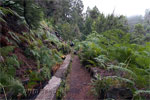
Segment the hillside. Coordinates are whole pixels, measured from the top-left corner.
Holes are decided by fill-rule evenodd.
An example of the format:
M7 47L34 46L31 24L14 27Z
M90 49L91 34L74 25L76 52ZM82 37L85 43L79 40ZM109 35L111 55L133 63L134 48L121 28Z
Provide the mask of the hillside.
M6 95L8 99L13 98L19 98L16 96L23 95L21 98L31 98L35 95L34 90L32 94L29 89L33 90L33 89L37 89L40 90L46 83L56 71L59 67L63 60L63 55L67 54L70 52L70 48L67 43L65 43L53 28L49 26L47 22L43 20L43 21L40 22L40 28L36 30L30 30L28 26L24 20L17 13L10 9L9 9L1 7L0 8L2 15L0 23L1 34L0 41L1 45L0 52L1 53L0 58L0 85L2 89L5 89L5 92L2 91L2 95L1 93L0 96L1 98L5 98L5 94ZM23 96L27 96L28 97L23 97Z

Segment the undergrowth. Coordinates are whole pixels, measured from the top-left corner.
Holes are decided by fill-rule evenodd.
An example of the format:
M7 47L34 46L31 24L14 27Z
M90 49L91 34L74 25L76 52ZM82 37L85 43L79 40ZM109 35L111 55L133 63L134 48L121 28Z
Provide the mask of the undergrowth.
M7 40L11 43L7 46L4 46L0 47L0 94L4 95L5 99L12 99L16 99L18 95L26 96L26 89L34 89L40 82L44 82L50 79L51 77L52 67L63 62L62 56L66 55L66 54L70 53L71 50L69 45L68 44L61 41L59 39L55 34L52 34L54 30L53 29L52 25L49 25L52 23L46 22L44 19L41 23L40 21L40 27L36 30L33 29L28 32L17 33L13 31L9 30ZM16 19L17 21L27 27L26 24L15 11L6 8L0 7L0 22L5 22L3 23L10 24L6 22L5 17L10 14L13 16L18 16ZM21 53L25 58L33 59L33 62L37 64L31 65L24 61L24 58L21 58L23 61L20 61L17 56L15 51L17 49L15 48L23 50ZM16 71L21 69L25 70L25 73L22 73L22 75L18 77ZM19 78L22 77L27 78L27 82L25 86L23 82L22 84L23 79ZM11 96L12 97L8 98L7 97L10 92L11 92ZM24 69L24 65L25 66L29 67L26 69ZM34 66L36 68L31 68ZM47 28L47 29L46 31L45 28ZM50 28L49 30L48 27Z
M150 89L149 85L150 83L150 74L149 70L150 66L150 43L148 42L144 44L146 45L131 44L129 39L130 35L125 33L120 30L110 30L103 33L98 33L94 32L91 34L87 36L86 40L80 43L76 42L77 44L75 48L78 48L75 50L78 50L81 61L85 66L96 67L103 69L108 70L108 72L113 73L113 76L105 76L101 78L97 77L99 78L93 82L95 94L99 96L100 96L102 91L108 92L107 91L108 87L115 87L119 88L123 87L131 89L135 97L133 98L139 98L144 99L145 97L138 94L142 93L146 95L150 92L143 92L145 91L149 91ZM140 90L143 90L139 92L136 92Z

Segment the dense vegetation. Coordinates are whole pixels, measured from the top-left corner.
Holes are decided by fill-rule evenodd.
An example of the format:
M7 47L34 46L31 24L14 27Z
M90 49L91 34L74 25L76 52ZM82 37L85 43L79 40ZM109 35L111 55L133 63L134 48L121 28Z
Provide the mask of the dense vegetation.
M79 55L83 64L87 67L97 67L107 73L110 73L110 75L103 75L97 74L97 79L93 81L93 85L94 87L93 89L94 93L98 98L103 99L110 98L108 93L114 89L127 89L131 90L127 92L133 91L132 92L133 96L133 99L142 99L147 100L150 96L150 39L148 39L150 34L148 28L150 24L149 23L149 18L147 14L150 14L150 10L148 13L147 11L145 15L144 22L142 23L134 24L134 29L129 34L129 29L127 28L131 28L125 23L126 21L125 17L124 20L120 19L123 16L117 17L119 16L109 15L101 18L107 20L105 21L109 23L102 23L103 20L99 21L96 21L104 15L99 13L97 19L93 19L93 20L97 20L90 26L91 28L92 26L91 31L84 41L81 42L75 41L76 45L75 49L79 51ZM128 99L130 98L125 98L117 97L119 95L115 94L116 98L114 96L114 99ZM101 22L103 26L99 26L100 24ZM109 26L111 22L112 20L112 23L110 27ZM112 91L115 93L116 90ZM115 25L112 24L115 23ZM111 20L108 19L110 18Z
M38 87L42 87L41 85L49 80L63 60L62 57L64 55L70 53L70 48L69 44L72 40L75 44L75 50L77 51L82 63L87 67L95 67L110 73L112 74L107 76L102 76L98 75L96 80L93 80L93 92L98 98L103 96L103 99L108 97L105 95L113 88L124 88L129 89L132 93L134 99L146 99L150 98L150 28L150 11L148 8L145 12L145 16L135 16L128 18L122 15L117 16L113 13L107 16L100 12L96 6L92 9L88 8L86 12L87 13L83 13L83 4L81 0L11 0L0 0L0 41L1 45L0 50L0 98L10 99L15 98L25 98L28 96L33 97L29 93L28 89L35 89Z
M42 8L39 8L39 7L34 1L30 0L21 1L15 0L17 1L4 0L0 7L0 39L1 46L0 49L0 99L7 99L32 98L43 86L51 77L59 67L64 58L62 56L69 53L70 52L70 48L68 44L64 42L60 36L55 30L54 26L52 26L51 22L42 16ZM27 8L24 4L21 3L26 3Z

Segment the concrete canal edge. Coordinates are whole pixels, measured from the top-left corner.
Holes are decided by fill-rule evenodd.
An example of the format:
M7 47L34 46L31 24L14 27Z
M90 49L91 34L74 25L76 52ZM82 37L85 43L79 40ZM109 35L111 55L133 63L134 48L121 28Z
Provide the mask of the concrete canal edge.
M56 92L59 87L61 83L63 78L65 77L65 73L66 73L68 68L71 61L71 55L70 54L66 56L66 58L63 63L52 78L51 78L46 86L41 90L39 94L36 98L35 100L55 100L56 98Z

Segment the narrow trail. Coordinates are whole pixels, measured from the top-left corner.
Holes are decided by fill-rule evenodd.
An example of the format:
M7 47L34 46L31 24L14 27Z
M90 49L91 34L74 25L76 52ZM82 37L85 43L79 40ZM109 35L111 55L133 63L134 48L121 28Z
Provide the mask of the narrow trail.
M74 56L72 64L72 69L71 67L70 75L68 77L68 83L70 88L69 89L69 90L66 95L64 99L67 100L94 100L94 97L91 92L91 84L90 86L91 81L91 77L89 73L88 73L86 69L85 70L81 64L80 65L80 61L78 57L79 56Z

